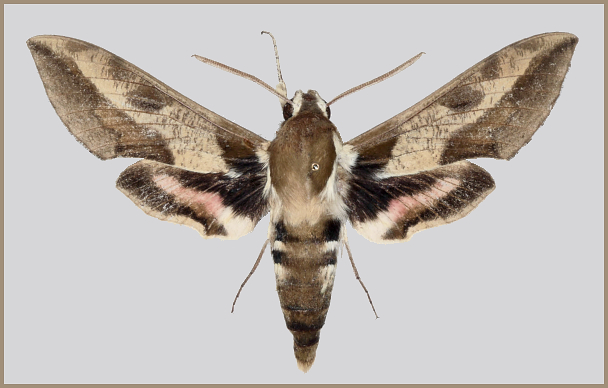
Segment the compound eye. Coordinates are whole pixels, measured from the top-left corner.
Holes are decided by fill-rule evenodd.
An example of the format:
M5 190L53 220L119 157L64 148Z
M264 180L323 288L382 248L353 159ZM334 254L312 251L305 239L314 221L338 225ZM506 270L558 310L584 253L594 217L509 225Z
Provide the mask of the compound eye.
M330 107L328 106L327 105L326 110L327 118L330 119L331 113Z
M292 104L286 103L283 107L283 114L284 120L287 120L293 116L293 113L294 109Z
M313 163L311 167L312 171L316 171L319 170L320 166L319 168L319 164L315 163Z

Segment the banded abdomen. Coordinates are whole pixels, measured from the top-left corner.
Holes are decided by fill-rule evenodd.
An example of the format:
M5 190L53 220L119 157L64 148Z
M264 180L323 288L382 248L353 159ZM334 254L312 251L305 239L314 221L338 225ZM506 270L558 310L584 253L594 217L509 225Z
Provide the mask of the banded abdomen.
M281 220L271 225L270 235L271 249L274 265L279 299L286 323L294 338L294 353L300 369L305 372L309 370L314 361L319 340L320 331L324 324L330 303L337 261L337 253L343 242L342 231L342 223L336 219L323 219L315 224L293 227L286 224Z

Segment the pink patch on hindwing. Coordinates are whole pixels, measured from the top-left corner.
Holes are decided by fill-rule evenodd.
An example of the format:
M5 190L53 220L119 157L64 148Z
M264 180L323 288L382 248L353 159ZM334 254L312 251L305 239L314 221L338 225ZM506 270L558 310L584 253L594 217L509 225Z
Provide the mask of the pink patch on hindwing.
M456 179L447 177L437 181L433 186L445 192L448 192L456 188L457 188L460 183L461 182Z
M445 178L434 183L430 188L412 196L406 195L396 198L390 201L387 211L387 215L391 221L396 222L410 211L415 211L425 207L431 206L442 198L447 196L449 192L458 187L459 181L453 178Z
M401 218L409 211L414 209L419 203L415 201L416 200L409 196L403 196L392 200L389 202L389 206L387 211L389 219L394 222L397 222Z
M216 218L219 218L225 207L222 202L221 196L215 193L209 192L202 192L194 189L183 187L177 179L171 176L165 175L154 175L153 180L157 186L175 197L181 203L188 204L195 204L202 205L205 209L205 210Z

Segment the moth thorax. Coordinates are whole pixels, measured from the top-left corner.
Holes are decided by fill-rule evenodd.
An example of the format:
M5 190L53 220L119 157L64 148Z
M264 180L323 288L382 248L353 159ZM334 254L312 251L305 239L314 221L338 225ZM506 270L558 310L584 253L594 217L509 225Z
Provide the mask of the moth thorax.
M276 137L269 147L269 164L271 184L287 217L293 218L294 223L303 221L314 222L321 216L327 213L327 200L324 194L335 187L337 156L335 140L335 127L324 116L313 114L308 115L299 115L287 121L278 132Z

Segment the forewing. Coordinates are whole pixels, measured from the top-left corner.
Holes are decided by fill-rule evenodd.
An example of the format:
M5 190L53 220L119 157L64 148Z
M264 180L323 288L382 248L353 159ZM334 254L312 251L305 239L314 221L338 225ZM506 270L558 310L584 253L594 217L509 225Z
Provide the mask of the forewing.
M132 64L101 48L86 42L70 38L55 36L36 36L27 42L35 61L48 96L59 116L69 130L91 153L104 160L119 157L136 157L156 161L197 172L225 172L246 169L251 162L257 160L256 152L267 143L263 138L231 122L188 99Z
M574 35L563 33L552 33L535 36L515 43L495 53L463 73L431 95L412 107L345 144L342 156L345 175L341 182L351 221L356 230L372 241L384 243L405 241L418 231L451 222L463 217L475 208L494 188L494 181L486 171L464 159L484 157L509 160L526 144L548 115L558 96L578 40Z
M195 229L205 238L217 237L221 239L236 239L250 232L261 218L269 211L264 192L266 181L265 167L261 164L238 176L229 176L223 173L197 173L174 167L154 161L142 160L130 166L122 173L117 181L117 187L146 213L159 219L189 226Z
M465 216L494 189L494 182L490 174L480 167L468 161L462 161L414 174L379 179L362 171L353 170L345 202L350 212L350 219L355 229L369 240L380 243L392 243L405 241L418 231L452 222Z
M466 159L484 157L500 159L510 159L526 144L548 115L558 96L578 40L576 36L565 33L549 33L535 36L512 44L483 60L417 104L347 143L357 155L357 165L365 165L382 177L415 173Z

